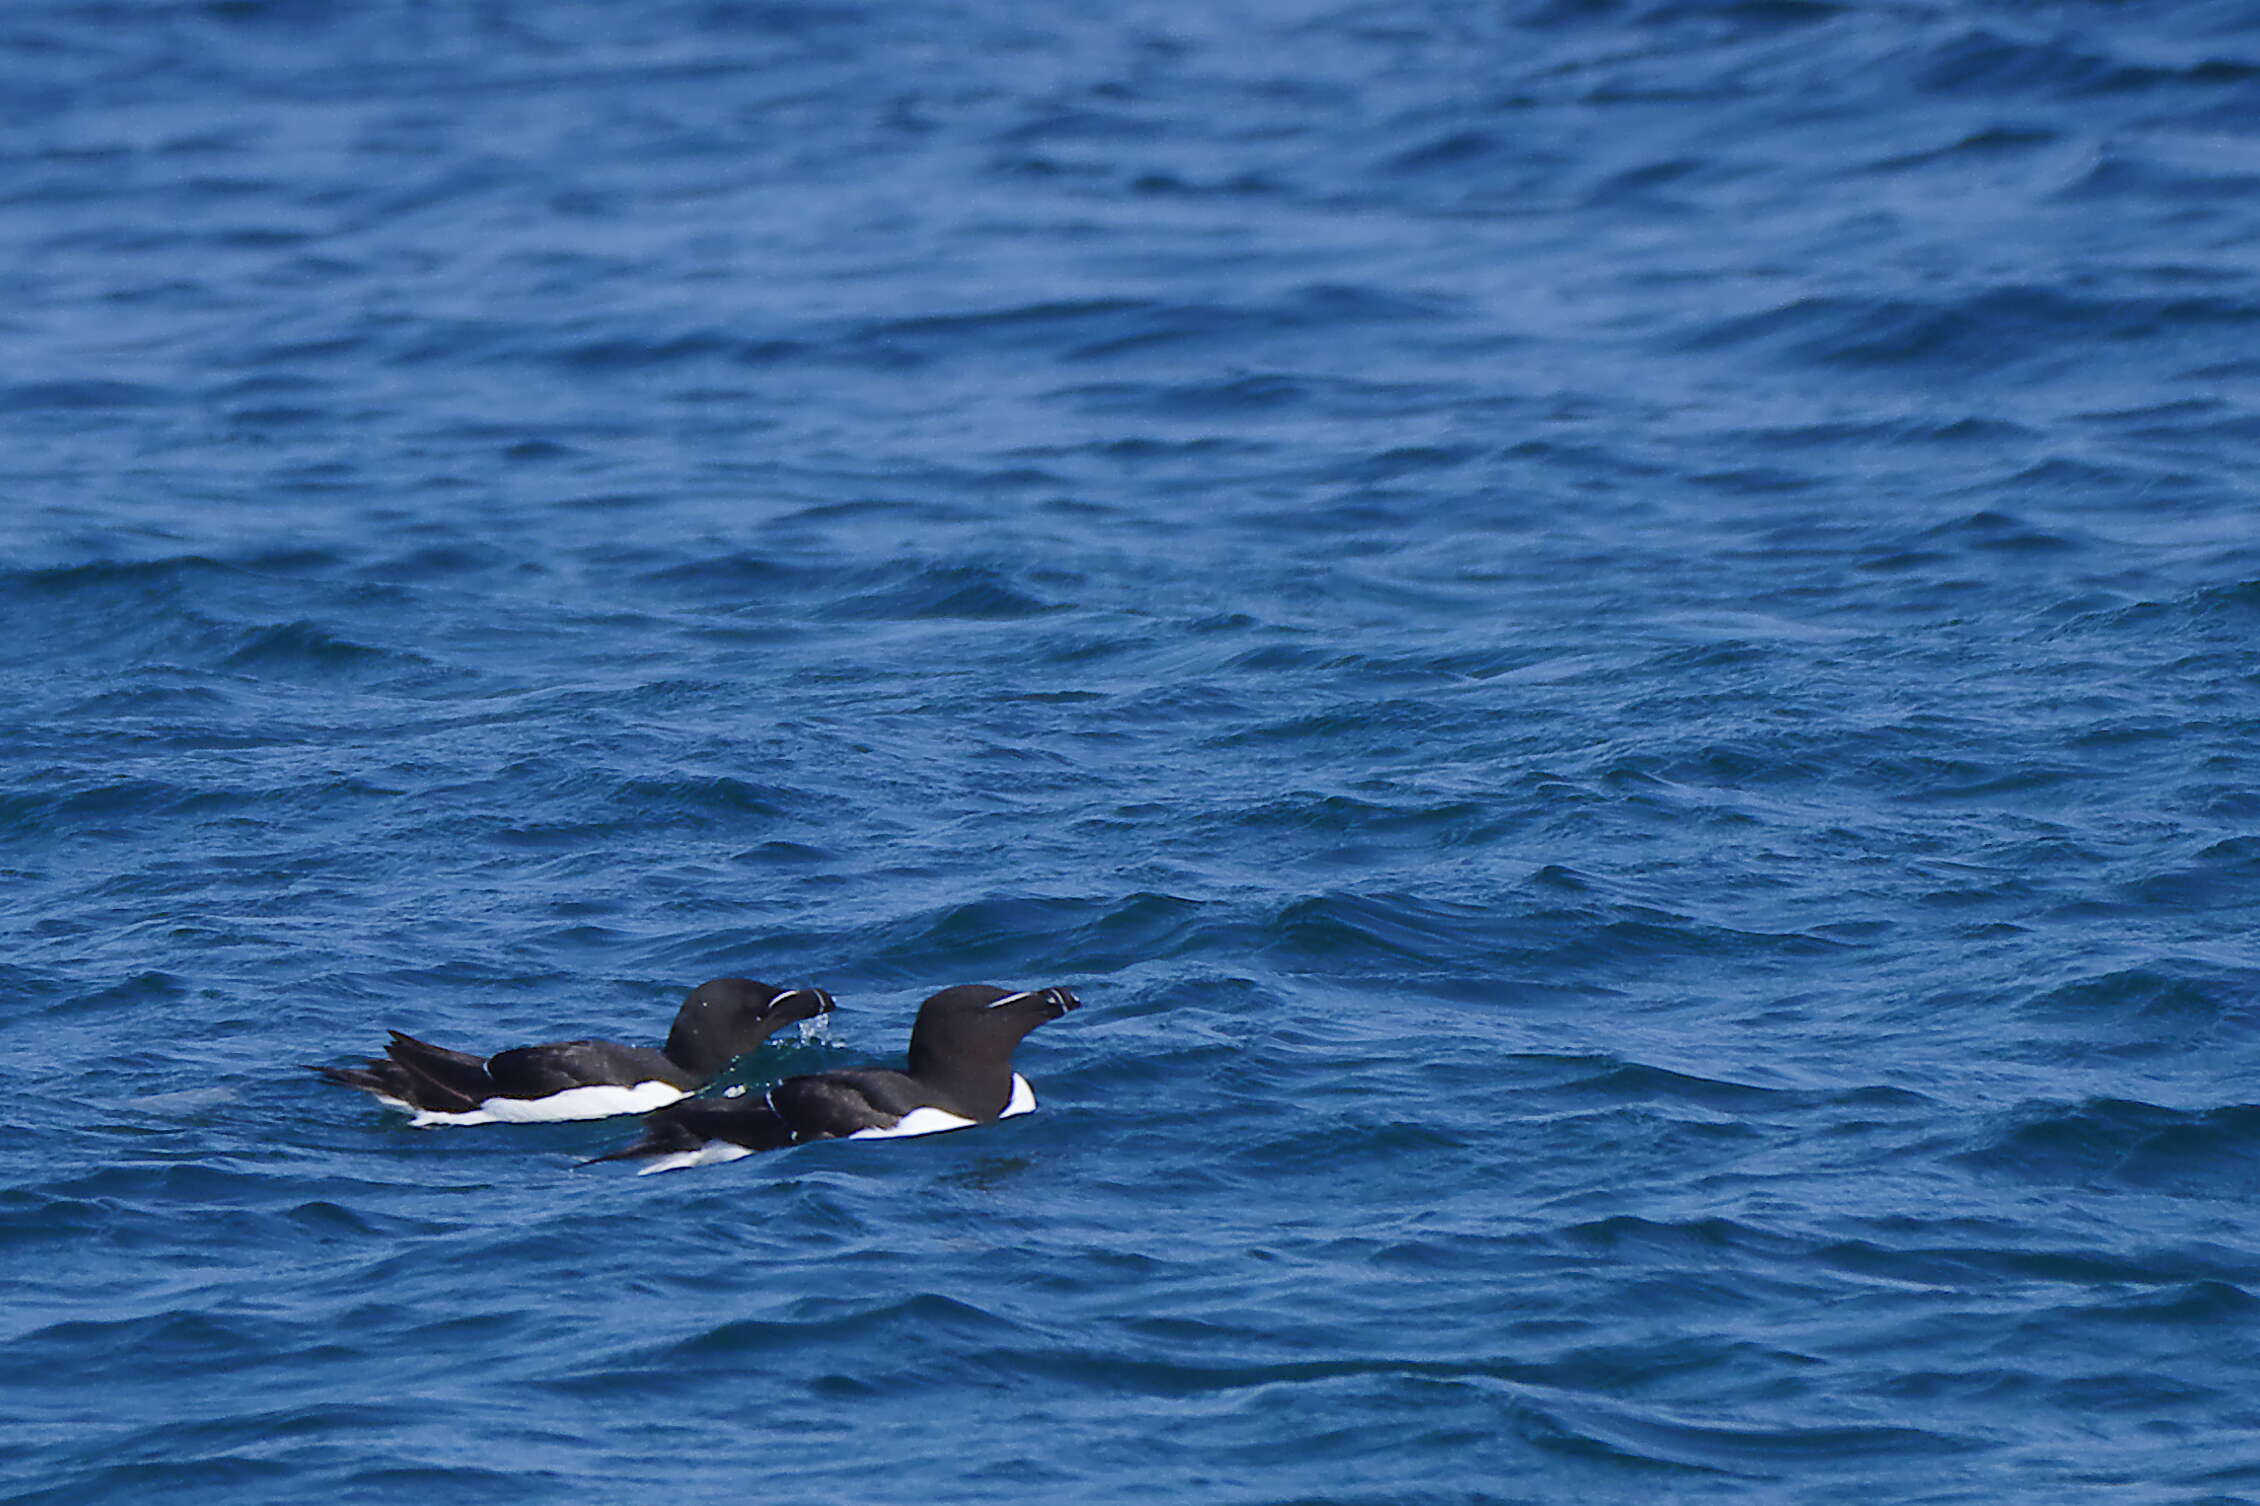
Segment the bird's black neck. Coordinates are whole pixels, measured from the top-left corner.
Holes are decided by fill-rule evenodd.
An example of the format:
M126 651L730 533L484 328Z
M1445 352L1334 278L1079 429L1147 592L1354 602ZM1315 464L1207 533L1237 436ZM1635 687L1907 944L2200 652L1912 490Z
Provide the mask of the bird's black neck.
M908 1053L908 1074L929 1089L961 1106L971 1118L996 1119L1010 1103L1013 1075L1010 1054L942 1046L915 1029Z
M720 1010L687 1010L675 1021L663 1050L667 1057L702 1080L712 1078L747 1047L739 1047Z

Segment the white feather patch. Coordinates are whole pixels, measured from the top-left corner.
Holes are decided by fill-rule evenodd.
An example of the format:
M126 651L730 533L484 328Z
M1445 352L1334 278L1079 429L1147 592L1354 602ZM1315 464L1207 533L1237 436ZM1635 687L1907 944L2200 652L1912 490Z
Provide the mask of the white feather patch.
M684 1090L656 1080L632 1085L591 1085L567 1089L540 1099L520 1099L497 1096L483 1101L477 1110L463 1112L419 1111L412 1121L412 1127L466 1126L493 1123L545 1123L596 1119L648 1112L686 1097Z
M973 1125L975 1121L932 1107L918 1107L905 1114L892 1126L867 1128L853 1132L843 1138L857 1140L911 1137L959 1129Z
M466 1111L461 1113L430 1110L414 1109L410 1106L402 1105L412 1108L413 1116L410 1122L410 1127L422 1129L427 1128L482 1125L497 1122L493 1116L481 1110Z
M978 1122L932 1107L919 1107L906 1114L893 1126L861 1130L844 1137L853 1140L913 1137L971 1127ZM1012 1080L1012 1093L1000 1117L1012 1117L1032 1111L1036 1105L1033 1089L1024 1077L1015 1074Z
M708 1141L695 1150L677 1152L654 1158L647 1164L638 1169L638 1175L647 1175L660 1172L731 1161L754 1154L749 1148L725 1141Z

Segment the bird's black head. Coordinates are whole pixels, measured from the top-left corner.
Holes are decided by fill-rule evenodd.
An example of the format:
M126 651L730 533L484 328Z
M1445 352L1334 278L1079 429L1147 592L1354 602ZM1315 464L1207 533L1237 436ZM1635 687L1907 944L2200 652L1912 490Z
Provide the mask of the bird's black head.
M956 985L932 995L921 1005L910 1043L910 1070L919 1076L922 1063L933 1062L938 1055L1008 1064L1016 1044L1030 1031L1081 1006L1072 992L1056 987L1016 991L990 985Z
M736 1057L754 1049L780 1029L833 1010L836 1004L826 990L810 987L782 989L758 980L731 977L710 980L690 990L664 1048L666 1055L694 1071L712 1074Z
M814 987L801 987L788 990L779 990L757 1011L749 1004L740 1012L748 1018L756 1016L768 1022L771 1030L810 1019L836 1009L835 1000L826 990Z

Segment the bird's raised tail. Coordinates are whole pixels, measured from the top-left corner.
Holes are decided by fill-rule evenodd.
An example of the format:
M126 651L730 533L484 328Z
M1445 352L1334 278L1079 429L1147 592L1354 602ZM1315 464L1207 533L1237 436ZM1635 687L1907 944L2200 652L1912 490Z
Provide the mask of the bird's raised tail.
M480 1094L468 1090L485 1077L475 1057L422 1043L396 1032L387 1057L366 1060L359 1066L338 1067L304 1064L330 1083L367 1092L386 1102L420 1113L462 1113L476 1108ZM438 1072L426 1071L424 1061L401 1047L404 1042L429 1054ZM470 1072L477 1075L459 1084Z
M301 1064L308 1070L314 1072L330 1083L363 1091L380 1097L403 1098L404 1083L398 1076L401 1070L396 1063L381 1059L368 1061L363 1067L341 1067L313 1064Z
M496 1087L481 1057L431 1044L394 1029L386 1049L388 1057L419 1078L438 1086L451 1098L458 1098L473 1106L496 1092Z

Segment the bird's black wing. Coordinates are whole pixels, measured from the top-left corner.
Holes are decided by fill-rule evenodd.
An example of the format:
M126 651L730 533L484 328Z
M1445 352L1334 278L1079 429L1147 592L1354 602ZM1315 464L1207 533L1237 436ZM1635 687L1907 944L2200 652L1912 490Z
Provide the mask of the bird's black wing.
M903 1073L877 1068L861 1068L786 1078L770 1090L767 1100L799 1140L846 1137L862 1130L890 1128L914 1108L934 1105L934 1098L920 1083Z
M688 1075L656 1048L628 1046L602 1040L583 1040L513 1048L496 1054L483 1067L498 1093L511 1098L536 1099L578 1087L603 1085L628 1086L654 1079L688 1087Z
M722 1141L756 1151L780 1149L793 1143L796 1137L782 1117L761 1098L720 1099L686 1099L644 1116L644 1132L637 1141L584 1163L643 1158L697 1150L711 1142Z

